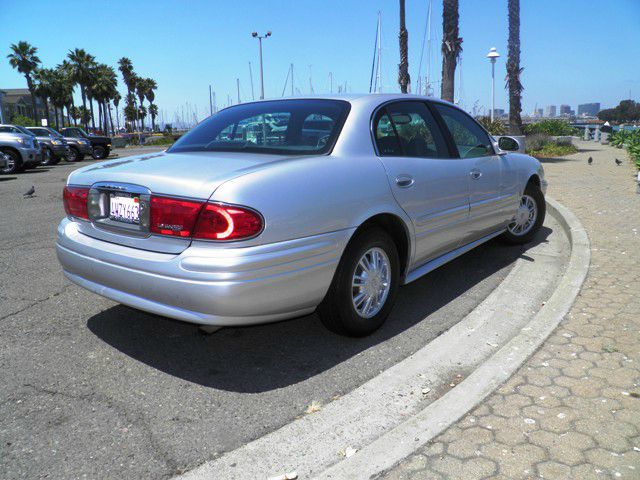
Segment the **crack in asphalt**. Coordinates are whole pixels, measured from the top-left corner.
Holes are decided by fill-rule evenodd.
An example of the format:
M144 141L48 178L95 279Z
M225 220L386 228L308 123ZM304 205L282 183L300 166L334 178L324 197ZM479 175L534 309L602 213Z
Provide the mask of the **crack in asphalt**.
M39 386L31 383L25 383L21 385L38 393L64 397L64 398L86 402L92 402L99 403L107 407L115 410L119 416L123 418L127 424L139 427L153 454L160 462L165 465L167 477L173 476L178 469L178 463L159 442L152 430L148 420L142 412L131 411L127 410L126 406L110 397L100 393L94 392L83 394L75 394L51 388ZM11 400L7 400L4 404Z
M68 284L63 287L60 291L56 292L45 298L33 301L28 305L16 311L0 317L0 321L5 319L19 314L31 308L58 296L63 294L68 289L74 285Z

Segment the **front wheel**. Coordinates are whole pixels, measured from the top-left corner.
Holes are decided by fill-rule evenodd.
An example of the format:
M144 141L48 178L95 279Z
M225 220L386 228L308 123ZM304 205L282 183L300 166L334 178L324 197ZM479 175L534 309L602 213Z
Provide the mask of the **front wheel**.
M12 150L6 149L8 150L0 150L0 154L4 154L6 158L7 162L7 166L0 170L0 173L5 174L13 174L19 172L22 168L22 162L19 154Z
M514 219L508 226L506 231L501 237L510 244L525 244L532 240L540 229L544 221L546 212L546 204L545 199L540 187L531 182L527 186L521 198L519 206Z
M351 240L344 253L326 297L318 308L318 313L324 325L330 330L340 334L359 337L371 334L383 324L392 309L397 292L400 274L400 263L397 248L390 236L383 229L373 228L359 233Z
M52 165L54 162L54 156L53 152L50 148L46 147L43 150L40 165L45 166Z

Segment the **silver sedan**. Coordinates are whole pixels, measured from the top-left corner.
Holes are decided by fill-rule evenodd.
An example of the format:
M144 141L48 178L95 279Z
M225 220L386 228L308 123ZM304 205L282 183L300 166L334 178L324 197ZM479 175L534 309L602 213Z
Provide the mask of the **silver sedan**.
M139 309L193 323L217 326L234 326L277 321L317 311L326 326L336 332L356 336L369 334L382 325L392 309L397 289L496 236L514 244L531 241L544 220L546 181L539 161L518 152L518 141L507 136L495 141L472 117L454 105L426 97L378 94L284 99L241 104L220 111L187 133L167 151L94 164L72 172L63 193L67 216L58 226L57 253L67 278L88 290Z

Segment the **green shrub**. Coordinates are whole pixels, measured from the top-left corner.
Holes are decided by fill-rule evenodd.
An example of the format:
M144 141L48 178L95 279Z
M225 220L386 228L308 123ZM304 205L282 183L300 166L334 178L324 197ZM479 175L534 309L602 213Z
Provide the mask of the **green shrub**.
M491 120L490 116L482 116L477 118L478 122L492 135L496 136L505 135L507 134L507 129L505 124L502 120L498 119Z
M534 134L527 137L526 140L526 149L529 150L534 151L542 149L545 145L551 143L551 139L548 135L540 134Z
M32 118L24 116L25 115L15 114L11 119L11 124L27 127L34 126L36 126L36 124Z
M546 119L539 122L526 125L524 129L526 135L543 134L550 136L570 136L579 134L578 130L570 125L568 121L559 119Z

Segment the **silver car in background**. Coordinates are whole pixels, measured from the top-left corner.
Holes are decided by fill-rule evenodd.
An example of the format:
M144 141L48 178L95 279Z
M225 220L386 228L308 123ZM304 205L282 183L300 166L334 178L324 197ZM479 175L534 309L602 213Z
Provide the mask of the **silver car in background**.
M201 123L164 152L104 162L79 169L70 175L63 194L67 216L58 226L57 253L67 278L84 288L132 307L196 324L230 326L264 323L317 312L325 325L333 331L354 336L366 335L379 328L390 313L398 288L496 236L514 244L531 241L544 220L546 183L540 162L526 155L507 152L519 148L514 138L502 137L497 144L473 118L452 104L421 96L373 95L296 98L256 102L229 107Z
M0 151L4 156L6 160L4 167L0 168L0 173L5 174L11 174L16 173L28 168L35 168L40 164L41 158L41 147L36 139L35 135L21 127L13 125L3 125L0 125Z
M61 159L67 158L70 152L68 144L61 134L52 128L48 127L25 127L33 134L34 134L42 147L42 156L41 165L45 166L58 164Z

